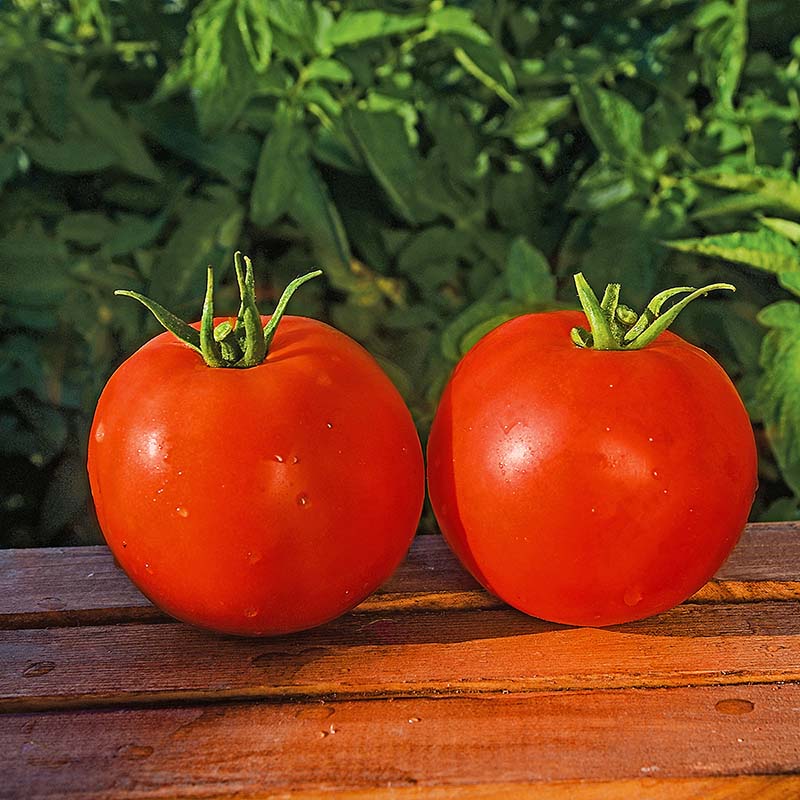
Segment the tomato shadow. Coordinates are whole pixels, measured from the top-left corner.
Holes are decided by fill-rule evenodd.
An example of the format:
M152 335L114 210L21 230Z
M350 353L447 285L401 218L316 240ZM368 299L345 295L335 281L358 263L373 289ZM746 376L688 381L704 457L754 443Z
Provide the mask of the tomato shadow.
M659 637L704 638L800 636L800 617L797 613L795 603L777 602L739 603L735 604L699 603L687 602L659 615L641 620L607 627L602 630L619 633Z

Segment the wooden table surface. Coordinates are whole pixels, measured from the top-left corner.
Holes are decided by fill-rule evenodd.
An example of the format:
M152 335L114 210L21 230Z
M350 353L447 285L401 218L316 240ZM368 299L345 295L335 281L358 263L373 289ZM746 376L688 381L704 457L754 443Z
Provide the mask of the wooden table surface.
M0 552L0 798L298 797L395 798L604 798L800 799L800 524L750 525L733 555L712 582L685 604L656 618L600 630L552 625L521 615L484 592L457 564L439 536L418 537L405 564L383 589L338 621L308 632L268 640L225 638L198 631L164 617L133 588L104 547Z

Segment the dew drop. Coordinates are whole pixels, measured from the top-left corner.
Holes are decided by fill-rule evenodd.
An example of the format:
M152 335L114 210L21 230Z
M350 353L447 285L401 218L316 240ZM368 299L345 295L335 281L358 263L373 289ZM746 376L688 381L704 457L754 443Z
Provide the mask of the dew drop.
M654 440L654 438L652 437L648 437L648 441L651 442L655 441Z
M748 700L736 698L719 700L715 705L715 709L720 713L731 715L740 715L749 713L754 710L754 703Z
M244 610L244 614L247 618L251 618L255 617L258 613L257 609L253 607L249 607L245 609Z
M327 422L326 424L326 428L329 429L333 429L333 425L331 422Z
M299 457L293 455L291 463L294 464L298 464L300 461Z
M652 474L654 478L658 478L659 474L657 470L653 470L652 473Z
M275 454L274 456L274 460L278 463L284 463L284 459L281 455Z
M637 587L629 587L625 592L623 598L625 604L630 607L636 606L642 599L642 595L641 590Z
M608 426L605 428L606 432L610 432L612 427Z
M614 388L614 384L609 384L609 388L613 389Z
M409 724L415 724L420 722L421 718L415 716L409 718L408 721Z
M300 493L302 494L297 495L296 500L297 506L304 507L308 505L309 501L308 495L304 493Z
M153 569L150 563L149 562L145 562L144 566L147 573L152 574L153 574Z
M180 469L177 473L178 476L182 476L183 475L183 471L181 470Z
M127 543L124 539L121 543L123 548L127 548Z
M664 489L662 493L665 495L669 494L668 493L668 490L666 489Z
M189 513L188 509L180 506L176 508L176 511L179 516L183 518L187 518L189 515Z
M98 426L95 433L95 437L96 441L100 442L104 440L105 435L105 431L104 427L101 422Z
M596 513L596 508L592 507L591 509L591 513Z

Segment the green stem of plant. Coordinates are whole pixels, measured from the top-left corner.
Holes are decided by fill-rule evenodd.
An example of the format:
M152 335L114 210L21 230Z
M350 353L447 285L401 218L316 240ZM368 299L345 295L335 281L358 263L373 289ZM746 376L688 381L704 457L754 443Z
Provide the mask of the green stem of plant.
M228 319L214 326L214 284L213 269L210 265L207 270L207 283L199 331L156 302L137 292L126 290L116 290L114 294L134 298L144 305L166 329L175 335L178 339L198 353L209 367L251 368L264 362L267 356L277 328L294 293L302 284L322 274L322 270L315 270L291 281L283 292L275 310L266 324L262 327L261 316L257 307L254 272L251 260L237 251L233 257L240 296L240 307L234 324Z
M577 272L574 278L579 299L589 324L590 331L577 327L572 329L570 335L573 343L582 348L601 350L639 350L650 344L669 327L678 315L690 302L715 290L735 291L735 286L725 283L716 283L698 289L693 287L678 287L662 291L651 300L641 315L637 315L632 309L619 303L620 284L608 284L601 302L597 297L582 274ZM688 295L662 313L664 303L680 293Z

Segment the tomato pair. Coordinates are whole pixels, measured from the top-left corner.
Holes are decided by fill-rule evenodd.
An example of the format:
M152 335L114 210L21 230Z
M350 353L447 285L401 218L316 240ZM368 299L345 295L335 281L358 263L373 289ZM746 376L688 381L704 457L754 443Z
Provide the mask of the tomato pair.
M405 554L419 522L425 483L421 447L410 415L396 389L368 353L350 338L319 321L283 315L290 295L314 272L290 284L270 319L257 313L252 266L235 256L242 303L236 319L214 318L211 272L201 322L191 327L143 296L123 291L144 303L169 331L148 342L114 373L100 397L89 441L89 476L101 528L117 560L144 594L169 614L198 626L247 636L283 633L322 624L358 604L391 574ZM684 600L715 572L743 529L755 486L755 451L748 417L728 377L708 355L662 329L698 291L660 315L661 305L674 291L656 297L641 318L618 304L618 287L610 286L601 304L579 277L578 284L592 333L576 328L586 320L578 311L524 315L482 338L457 367L442 397L428 443L428 481L432 505L445 537L462 562L488 590L525 612L562 623L602 625L648 616Z

